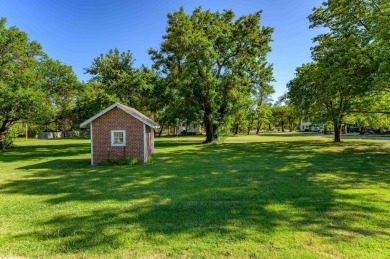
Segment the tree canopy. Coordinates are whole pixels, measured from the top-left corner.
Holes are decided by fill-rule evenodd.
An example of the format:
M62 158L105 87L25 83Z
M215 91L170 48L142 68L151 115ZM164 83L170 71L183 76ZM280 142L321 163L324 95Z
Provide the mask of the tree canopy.
M35 122L41 124L49 124L58 113L60 106L65 106L70 99L70 93L77 88L77 79L71 68L56 61L51 60L42 50L40 45L35 41L29 40L27 34L21 31L16 27L6 27L6 19L1 17L0 22L0 148L4 148L6 135L12 125L20 121L24 121Z
M38 116L42 115L42 107L45 103L45 96L43 92L38 91L39 85L36 80L35 71L37 59L43 56L42 48L37 42L29 40L26 34L15 27L6 28L6 19L1 17L0 22L0 148L4 147L5 137L11 125L20 120L29 120Z
M199 7L190 14L186 14L183 7L178 11L168 14L168 25L159 50L151 49L149 52L154 62L154 67L164 75L168 83L168 87L175 89L180 101L179 105L185 107L187 114L193 118L199 118L203 121L206 131L206 143L216 140L221 129L226 123L227 117L233 113L236 103L242 103L249 98L256 86L261 86L272 79L272 68L266 60L266 56L270 49L269 45L273 28L260 26L261 12L240 17L236 20L234 13L229 10L218 12L204 11Z
M157 75L152 70L145 67L135 68L133 65L134 61L133 56L130 50L121 52L117 48L110 50L107 54L102 54L93 60L91 66L85 69L85 72L93 76L85 86L74 112L77 115L79 123L86 119L113 102L117 101L135 108L144 112L150 112L150 102L154 86L158 81Z
M308 17L312 23L311 27L324 26L329 30L325 33L317 36L314 40L317 44L312 50L313 61L298 68L296 77L288 83L288 96L296 107L300 108L306 116L315 116L323 121L333 121L336 143L340 141L340 128L346 115L356 111L367 112L367 107L375 107L366 103L374 102L376 96L389 95L388 89L390 80L388 71L390 58L389 53L390 48L389 33L390 29L389 16L389 1L341 1L329 0L320 7L314 9L313 14Z

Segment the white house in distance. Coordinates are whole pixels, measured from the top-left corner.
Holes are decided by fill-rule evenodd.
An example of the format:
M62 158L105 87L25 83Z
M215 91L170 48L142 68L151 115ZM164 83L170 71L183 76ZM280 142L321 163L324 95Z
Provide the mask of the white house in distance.
M300 127L300 131L309 131L312 124L311 122L303 122L303 120L301 120Z

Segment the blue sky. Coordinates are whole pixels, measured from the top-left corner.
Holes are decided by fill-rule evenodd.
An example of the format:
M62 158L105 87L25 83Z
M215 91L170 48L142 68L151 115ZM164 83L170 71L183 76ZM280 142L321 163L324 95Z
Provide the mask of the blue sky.
M162 0L158 1L142 0L136 1L104 0L67 0L60 1L44 0L0 0L0 16L7 18L7 26L16 26L27 33L30 39L38 41L49 56L73 67L80 80L88 81L89 75L84 74L83 68L90 66L93 59L102 53L107 53L109 49L117 48L121 51L130 50L136 60L135 64L136 68L142 64L151 67L151 61L147 51L150 47L158 48L163 36L167 22L166 15L184 6L186 12L191 13L197 5L212 11L231 9L239 16L263 10L261 25L272 26L275 31L273 35L272 50L268 59L274 66L274 76L276 80L273 84L275 88L274 101L286 91L285 84L294 77L295 68L306 62L310 61L310 48L313 44L311 39L321 31L310 29L307 18L314 6L320 6L323 0L218 0L199 1L195 0Z

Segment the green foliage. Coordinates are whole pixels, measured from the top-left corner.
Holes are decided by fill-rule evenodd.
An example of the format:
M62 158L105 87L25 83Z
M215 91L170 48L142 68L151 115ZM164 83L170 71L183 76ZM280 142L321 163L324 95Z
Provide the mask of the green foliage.
M262 105L257 107L256 112L257 119L257 123L256 130L258 135L259 131L262 127L262 125L264 125L269 124L272 117L272 113L271 106L266 104L267 105Z
M74 107L71 111L72 123L75 125L80 125L84 121L113 104L114 102L119 101L115 96L109 94L97 83L83 83Z
M294 111L294 108L290 105L274 105L271 109L272 113L272 117L271 121L272 121L274 125L281 127L282 133L283 131L284 133L286 125L291 133L294 129L294 125L297 123L298 119L299 119Z
M10 148L14 147L14 144L13 139L10 135L10 134L7 133L0 146L0 150L10 149Z
M39 119L46 117L43 111L47 108L44 94L39 88L40 86L36 76L35 70L38 58L42 56L41 46L36 41L30 41L25 33L20 31L15 27L5 28L6 18L0 18L0 50L1 54L0 71L0 148L5 148L5 137L11 125L20 120L32 120Z
M104 160L99 163L99 166L104 166L121 165L136 165L141 163L141 161L135 158L120 158L122 159L110 160Z
M94 59L90 67L85 69L85 71L93 76L90 81L93 85L106 94L112 96L111 99L115 99L124 104L128 105L137 109L142 110L149 105L148 101L149 93L153 88L153 81L155 78L154 72L143 66L137 70L133 66L134 61L130 51L120 53L118 49L115 48L114 50L110 50L107 54L102 54L98 57Z
M26 33L22 32L16 27L5 28L6 19L1 17L0 22L0 88L0 147L4 146L4 139L10 127L21 120L40 125L53 125L53 129L58 129L58 125L63 124L64 120L61 114L70 109L77 93L78 85L77 79L71 67L62 64L58 61L54 61L48 58L46 54L42 52L41 47L37 42L29 40Z
M46 57L37 64L37 75L40 80L40 89L45 95L46 101L52 111L53 114L50 119L50 124L45 122L45 130L69 130L75 127L72 122L72 116L71 112L75 105L76 99L80 94L81 86L71 66L64 65L57 60L53 60L47 57Z
M159 50L151 49L149 52L156 68L164 74L168 87L174 89L178 97L176 105L180 107L185 107L187 117L192 119L197 118L203 121L206 131L206 142L210 142L218 138L219 128L229 121L229 116L237 114L236 104L240 103L244 105L256 88L265 86L269 87L268 83L272 78L272 67L266 62L266 56L270 49L269 44L273 30L269 27L260 27L260 12L234 19L234 14L230 9L220 12L202 11L200 7L194 10L190 15L185 14L184 7L173 13L168 13L168 25Z
M134 69L133 64L134 60L130 51L122 52L115 48L106 54L102 54L94 60L89 68L85 68L85 72L92 75L90 81L82 86L82 90L74 108L71 113L73 117L74 124L79 124L85 120L116 102L131 106L149 115L161 111L163 102L167 102L168 95L164 93L165 89L163 86L161 78L153 71L143 66Z
M0 146L0 150L4 150L9 149L14 147L14 143L13 139L17 137L17 134L14 133L16 132L8 131L5 136Z
M376 72L372 74L374 81L370 86L374 89L379 90L385 89L389 90L390 74L390 6L390 2L386 0L371 0L367 1L361 0L352 1L344 0L328 0L320 7L313 9L313 14L308 17L312 23L311 27L318 27L322 26L329 29L333 37L345 37L345 35L350 35L358 39L359 43L358 47L361 47L362 51L358 54L369 59L370 63L375 67Z
M234 134L238 134L238 133L246 130L253 122L253 115L254 105L249 98L247 99L243 98L239 98L239 99L235 104L233 109L232 107L232 112L231 116L229 116L230 121L225 122L228 125L232 125L233 127L233 132Z
M341 126L348 114L355 112L374 112L370 106L364 105L364 100L375 100L378 96L389 95L388 88L390 81L389 72L382 68L389 66L390 41L385 39L389 38L390 23L386 22L389 18L389 1L341 1L329 0L320 7L314 9L313 13L309 18L312 23L312 27L325 26L329 31L316 37L315 40L318 44L312 49L313 62L302 66L298 68L296 78L290 81L288 85L289 91L289 97L295 107L301 110L304 117L314 117L321 121L333 121L335 132L334 142L339 142Z
M154 81L154 86L149 95L149 107L150 111L154 114L154 118L156 122L160 125L160 134L163 129L172 126L176 127L179 122L187 123L199 121L199 116L195 113L189 112L190 107L182 106L182 102L177 94L177 91L169 85L169 81L161 76L162 75L156 73Z

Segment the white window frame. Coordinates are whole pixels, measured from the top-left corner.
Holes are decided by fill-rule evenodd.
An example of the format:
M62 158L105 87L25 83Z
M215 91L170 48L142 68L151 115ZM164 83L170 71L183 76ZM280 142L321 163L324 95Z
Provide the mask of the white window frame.
M124 130L111 130L111 146L126 146L126 131ZM114 143L114 133L123 133L123 143Z

